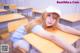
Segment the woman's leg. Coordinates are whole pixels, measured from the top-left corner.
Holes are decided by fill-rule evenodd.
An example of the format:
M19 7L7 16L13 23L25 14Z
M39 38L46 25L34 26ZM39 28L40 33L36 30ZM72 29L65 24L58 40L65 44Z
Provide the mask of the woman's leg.
M24 53L28 52L29 50L29 43L27 41L23 40L18 40L20 41L17 41L13 43L13 47L18 49L22 51Z

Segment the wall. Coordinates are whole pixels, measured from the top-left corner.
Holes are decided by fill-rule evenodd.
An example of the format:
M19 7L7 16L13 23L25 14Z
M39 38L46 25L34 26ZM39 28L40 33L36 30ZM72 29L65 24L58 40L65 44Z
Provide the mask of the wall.
M25 7L29 6L29 0L0 0L0 2L7 4L16 4L18 6L27 6Z
M34 8L36 8L42 10L48 7L49 6L53 6L57 7L61 10L62 14L68 14L75 13L79 13L80 15L80 3L78 4L58 4L57 1L65 1L63 0L0 0L0 2L2 2L8 4L16 4L18 6L24 6L29 7L30 6ZM80 2L79 0L64 0L67 1L79 1Z
M80 4L58 4L57 1L63 1L61 0L30 0L30 5L36 8L40 9L44 9L49 6L53 6L57 7L61 10L63 14L66 13L74 13L72 12L80 13L80 9L79 11L80 7ZM78 1L80 0L75 0ZM69 0L70 1L72 0ZM67 1L68 1L68 0L67 0Z

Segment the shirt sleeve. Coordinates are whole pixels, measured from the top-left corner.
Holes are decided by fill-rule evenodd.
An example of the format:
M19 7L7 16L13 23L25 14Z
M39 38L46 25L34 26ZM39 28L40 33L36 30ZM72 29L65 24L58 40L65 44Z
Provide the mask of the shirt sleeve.
M13 42L17 41L22 39L25 34L26 36L27 32L25 31L25 27L23 26L21 26L12 34L11 39Z
M44 30L42 26L43 25L35 25L37 26L33 27L31 31L34 32L32 33L39 32L40 30Z

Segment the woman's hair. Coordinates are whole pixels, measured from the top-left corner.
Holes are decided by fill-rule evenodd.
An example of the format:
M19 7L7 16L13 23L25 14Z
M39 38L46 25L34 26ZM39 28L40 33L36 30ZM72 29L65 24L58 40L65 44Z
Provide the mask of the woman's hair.
M31 32L31 30L35 25L42 24L43 27L46 28L45 19L47 17L46 13L43 13L41 17L39 18L34 19L25 26L27 32ZM54 27L56 27L56 26L59 21L60 15L56 13L53 14L57 15L56 20L57 20Z
M31 29L35 26L42 23L42 19L41 18L37 18L35 19L34 19L26 25L25 26L27 32L31 32Z
M46 12L45 11L42 15L42 19L41 17L43 23L42 23L45 28L46 26L46 25L44 21L46 18L48 13ZM54 28L57 24L58 22L59 24L60 15L57 13L52 13L58 16L56 18L55 17L56 21Z

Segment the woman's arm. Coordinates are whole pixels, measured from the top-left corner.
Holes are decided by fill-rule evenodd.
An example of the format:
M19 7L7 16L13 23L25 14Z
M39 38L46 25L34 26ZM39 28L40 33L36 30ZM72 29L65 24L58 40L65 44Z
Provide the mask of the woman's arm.
M80 31L76 29L69 26L68 26L58 23L58 26L57 27L61 30L65 32L70 33L76 35L80 35Z
M64 43L64 41L57 37L55 36L57 35L52 34L52 33L47 31L42 28L43 27L39 25L35 25L37 26L33 27L32 32L40 36L41 37L42 37L51 41L55 43L59 46L65 49L66 50L71 51L69 52L75 53L76 51L76 49L71 45L67 45L69 44Z

